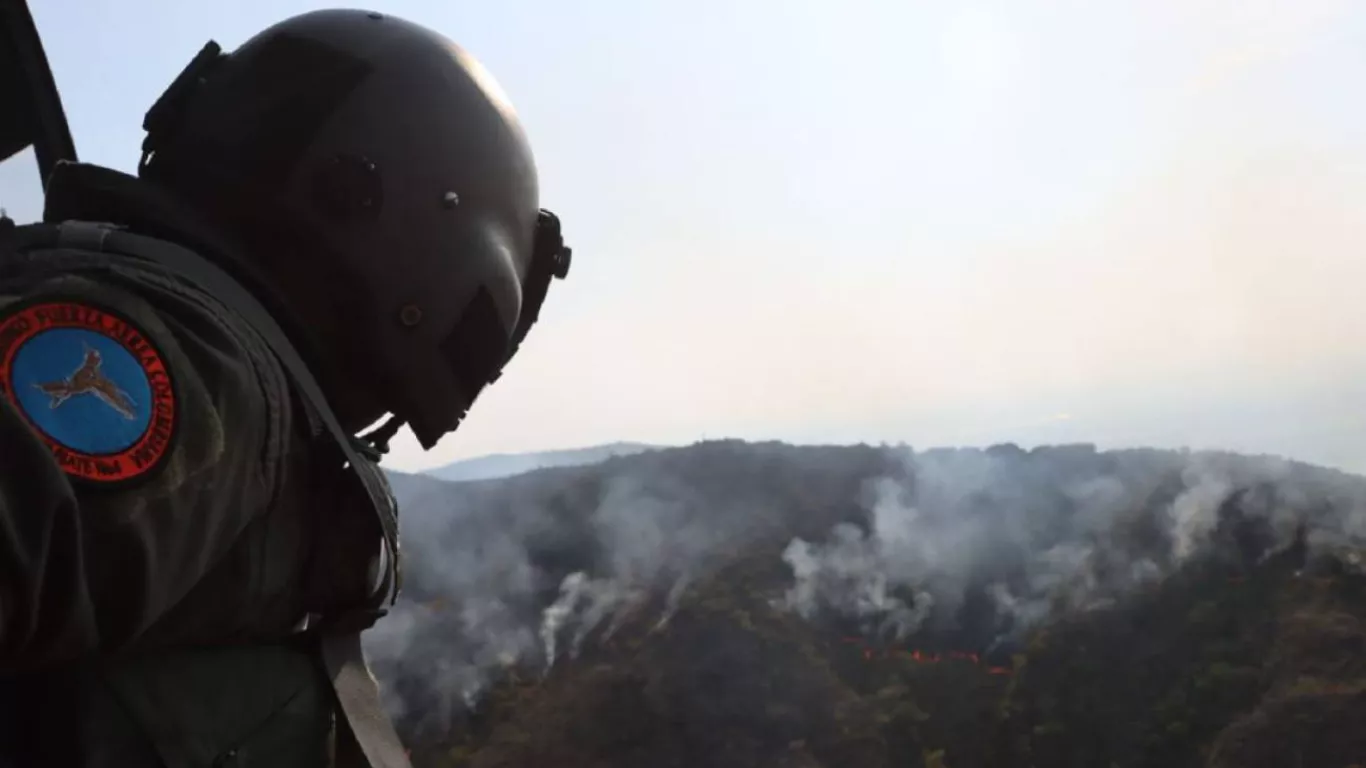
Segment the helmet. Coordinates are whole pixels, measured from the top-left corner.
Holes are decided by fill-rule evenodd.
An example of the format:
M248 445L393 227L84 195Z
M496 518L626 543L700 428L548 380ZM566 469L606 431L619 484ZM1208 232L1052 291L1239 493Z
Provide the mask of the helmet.
M551 279L567 275L570 253L563 243L557 217L539 207L537 175L532 154L515 112L493 79L471 56L447 39L416 24L372 11L330 10L302 14L268 28L228 55L210 41L147 114L140 176L175 187L190 185L233 191L230 199L268 213L307 246L273 258L304 259L317 291L333 290L343 282L363 287L364 302L355 308L367 329L360 351L376 371L385 407L412 428L425 449L456 427L481 390L498 376L536 318Z

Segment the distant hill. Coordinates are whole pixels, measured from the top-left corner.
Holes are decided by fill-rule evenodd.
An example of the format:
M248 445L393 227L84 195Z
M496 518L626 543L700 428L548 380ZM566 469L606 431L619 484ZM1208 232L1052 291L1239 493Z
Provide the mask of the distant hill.
M509 477L544 468L592 465L617 456L627 456L657 449L658 446L627 442L617 442L599 446L545 452L514 454L494 454L455 462L423 473L437 479L454 482L484 480Z

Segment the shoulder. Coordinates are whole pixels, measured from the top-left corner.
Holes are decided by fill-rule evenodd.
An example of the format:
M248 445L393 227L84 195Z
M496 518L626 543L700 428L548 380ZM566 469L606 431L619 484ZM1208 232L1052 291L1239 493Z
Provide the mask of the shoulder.
M289 422L288 389L278 363L240 319L203 289L131 258L69 251L33 255L0 271L0 390L77 487L138 487L144 497L148 491L172 493L195 481L232 479L253 497L266 498L274 486Z

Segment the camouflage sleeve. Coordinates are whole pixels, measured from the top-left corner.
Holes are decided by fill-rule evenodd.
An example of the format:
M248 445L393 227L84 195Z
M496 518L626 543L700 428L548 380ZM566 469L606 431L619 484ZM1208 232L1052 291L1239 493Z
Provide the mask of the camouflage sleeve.
M163 301L167 294L157 294L157 306L131 291L79 277L64 277L0 301L0 671L16 670L126 646L185 595L234 542L240 531L267 506L273 484L264 458L271 435L272 393L262 382L238 335L202 301Z

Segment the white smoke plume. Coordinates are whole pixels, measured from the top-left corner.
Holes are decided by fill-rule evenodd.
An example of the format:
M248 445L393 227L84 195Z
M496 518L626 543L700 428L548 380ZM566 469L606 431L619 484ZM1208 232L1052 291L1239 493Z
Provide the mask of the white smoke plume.
M566 630L572 630L572 641L568 652L571 658L577 657L584 640L610 614L625 603L630 593L623 582L613 579L591 579L581 571L568 575L561 584L559 598L544 611L540 632L540 637L545 657L546 672L553 665L558 655L559 636Z
M782 555L784 560L792 569L796 583L786 594L783 604L808 619L816 619L821 605L832 605L860 621L861 629L865 634L903 639L918 630L934 603L929 593L919 592L910 603L889 593L889 574L897 563L890 559L897 553L889 549L885 540L865 535L855 526L841 523L832 532L830 541L821 547L799 539L792 541Z
M705 501L693 486L663 472L641 470L598 477L598 469L543 472L512 483L486 482L451 485L419 478L397 478L396 493L400 496L408 588L391 614L365 635L366 652L384 686L388 706L397 718L412 715L437 728L449 722L452 714L468 707L497 675L512 664L537 665L547 674L559 658L576 658L592 638L607 639L633 615L653 605L659 615L649 617L657 628L668 621L694 576L764 519L747 508Z
M1309 547L1326 540L1362 545L1366 498L1359 480L1274 459L1203 453L1142 451L1102 454L1085 447L1066 447L1027 456L1017 449L990 451L934 451L906 455L907 469L902 479L877 481L865 529L839 523L818 543L795 539L784 555L795 581L784 602L803 616L834 615L858 622L865 634L885 634L890 626L898 640L921 629L933 607L943 629L953 629L966 598L976 588L994 604L997 641L1017 635L1061 611L1083 611L1104 607L1153 582L1211 546L1231 508L1263 530L1258 555L1263 558L1291 544L1304 532ZM897 595L914 593L910 606Z

